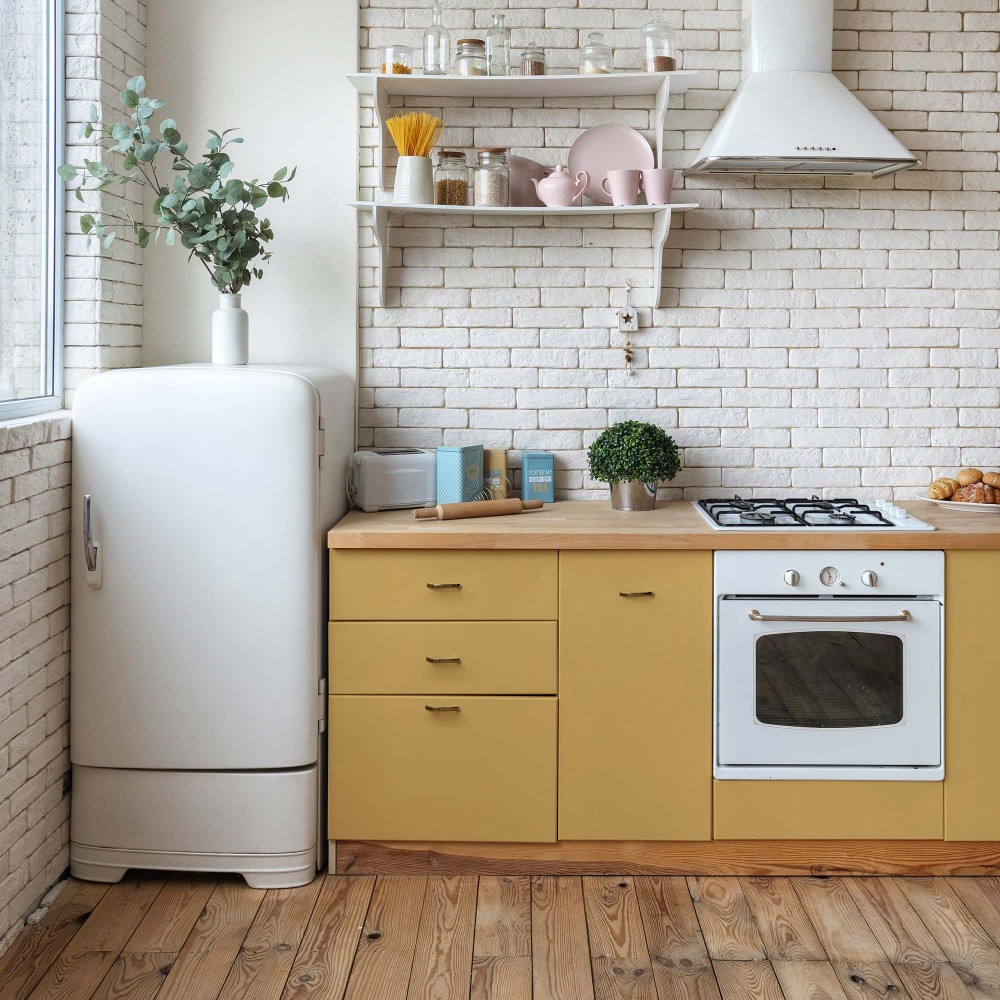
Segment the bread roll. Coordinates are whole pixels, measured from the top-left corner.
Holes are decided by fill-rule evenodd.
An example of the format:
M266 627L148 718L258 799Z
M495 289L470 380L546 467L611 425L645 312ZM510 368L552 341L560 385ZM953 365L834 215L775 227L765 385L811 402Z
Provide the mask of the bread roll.
M983 481L983 474L980 470L971 468L966 468L959 471L955 477L962 487L969 486Z
M943 477L934 481L929 488L928 495L931 499L943 500L951 498L956 491L961 487L957 480L945 477Z
M1000 489L1000 473L996 472L987 472L989 473L984 473L982 481L986 484L997 489Z

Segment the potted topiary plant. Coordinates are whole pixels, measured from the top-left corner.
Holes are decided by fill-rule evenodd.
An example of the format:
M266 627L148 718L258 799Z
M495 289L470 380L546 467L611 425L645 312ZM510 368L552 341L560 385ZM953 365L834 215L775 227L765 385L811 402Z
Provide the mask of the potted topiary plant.
M681 467L679 451L675 442L663 429L654 424L635 421L626 421L615 424L600 435L587 451L591 478L610 484L612 509L626 511L655 509L657 483L673 479Z
M80 177L74 193L81 202L85 191L102 192L117 184L123 189L133 183L152 192L154 222L147 224L135 218L123 200L121 213L82 214L79 225L89 244L93 237L107 250L118 236L130 232L143 249L163 232L166 245L180 244L203 265L220 295L220 307L212 316L212 357L214 364L248 364L248 315L241 307L241 290L264 275L260 265L273 256L267 246L273 238L270 220L256 214L271 199L286 200L295 171L282 166L269 181L242 180L233 176L234 165L226 148L243 140L232 135L234 129L210 133L201 157L190 155L174 119L163 118L155 135L150 121L165 102L145 96L145 79L136 75L119 95L124 111L114 124L102 120L97 105L92 106L80 134L101 144L107 162L85 160L82 167L63 163L57 172L67 184ZM158 176L157 163L164 174Z

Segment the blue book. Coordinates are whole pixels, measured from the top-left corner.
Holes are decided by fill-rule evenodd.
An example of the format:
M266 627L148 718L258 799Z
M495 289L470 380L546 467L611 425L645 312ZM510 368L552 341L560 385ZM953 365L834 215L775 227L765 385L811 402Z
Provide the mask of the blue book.
M548 452L532 452L522 452L522 500L541 500L546 503L554 503L554 456Z

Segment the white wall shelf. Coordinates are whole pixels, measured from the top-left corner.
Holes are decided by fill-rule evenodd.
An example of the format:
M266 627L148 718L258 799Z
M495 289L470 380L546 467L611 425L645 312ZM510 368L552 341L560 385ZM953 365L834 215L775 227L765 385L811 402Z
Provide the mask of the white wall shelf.
M537 76L481 77L374 74L351 74L348 78L359 94L373 97L380 140L377 152L379 188L385 190L386 130L383 124L389 112L389 98L395 96L492 98L499 99L561 97L649 96L655 98L655 148L657 165L662 162L664 129L668 100L671 94L682 94L695 85L699 72L692 70L679 70L665 73L625 72L606 74L577 74Z
M425 214L454 215L470 217L477 215L516 217L579 216L652 215L652 235L653 305L659 305L662 289L662 262L664 246L669 232L673 213L699 208L696 203L681 203L662 206L639 205L626 207L599 205L576 206L567 208L535 207L495 207L419 205L396 205L389 202L356 201L351 203L358 211L371 213L378 256L376 282L379 292L379 304L385 306L387 261L390 244L390 214Z

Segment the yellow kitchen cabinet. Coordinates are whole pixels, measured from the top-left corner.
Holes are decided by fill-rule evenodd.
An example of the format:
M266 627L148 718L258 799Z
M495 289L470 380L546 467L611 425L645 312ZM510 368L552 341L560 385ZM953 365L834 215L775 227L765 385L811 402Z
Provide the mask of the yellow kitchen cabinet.
M415 697L338 695L330 698L329 836L341 840L410 840L552 842L556 839L557 702L553 697Z
M942 783L913 781L856 781L716 780L714 795L714 838L720 840L816 839L821 840L884 839L940 840L942 836Z
M948 840L1000 840L1000 798L998 794L997 766L1000 761L1000 641L997 637L997 581L1000 577L1000 551L948 551L945 557L946 578L945 601L945 728L944 837Z
M560 631L559 836L561 840L706 840L711 838L712 671L712 554L704 551L636 552L576 551L560 553Z
M417 550L336 550L330 552L330 616L332 620L437 620L556 620L558 604L558 556L556 552Z
M330 694L556 694L558 675L557 622L511 622L334 622L329 624Z

